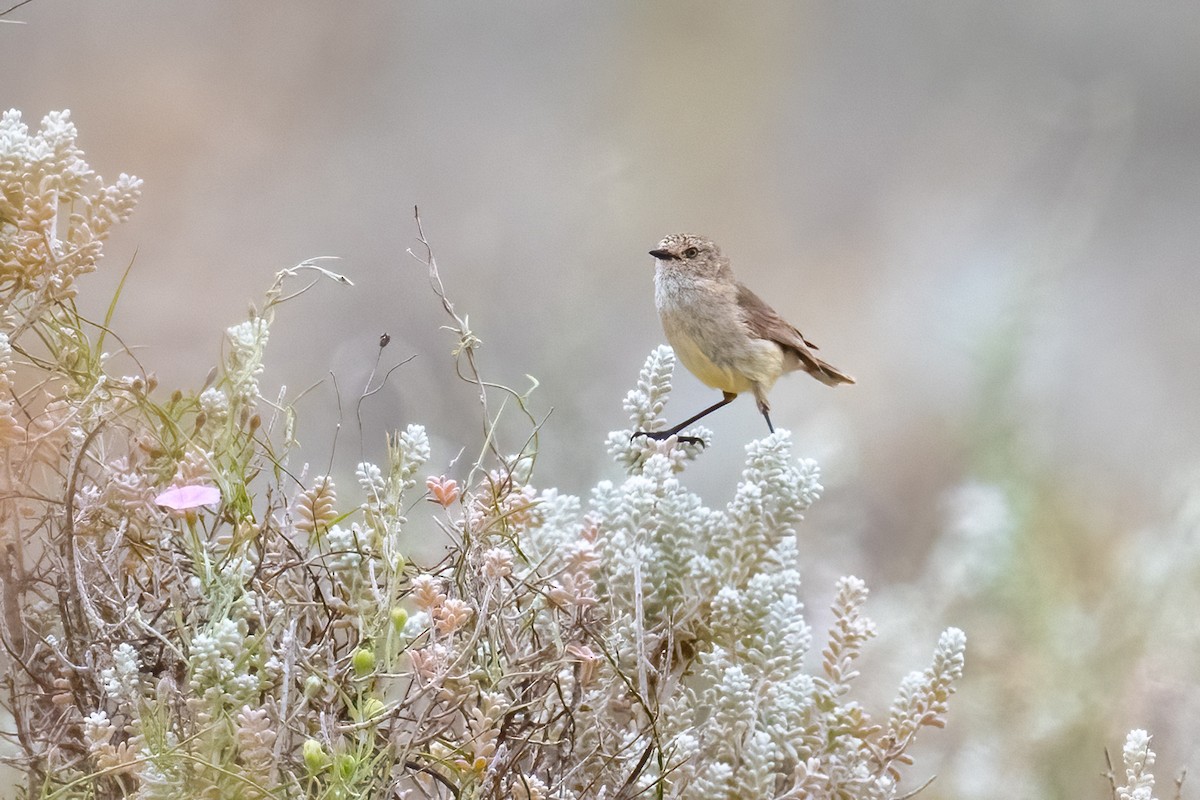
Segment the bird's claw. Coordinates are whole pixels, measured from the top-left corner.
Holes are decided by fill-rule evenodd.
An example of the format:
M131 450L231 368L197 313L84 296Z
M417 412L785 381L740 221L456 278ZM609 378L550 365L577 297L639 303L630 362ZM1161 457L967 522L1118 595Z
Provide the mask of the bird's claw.
M692 436L681 436L673 431L635 431L630 438L630 442L639 436L644 436L656 441L663 441L673 436L677 436L677 441L681 444L686 444L697 445L703 447L704 443L701 438Z

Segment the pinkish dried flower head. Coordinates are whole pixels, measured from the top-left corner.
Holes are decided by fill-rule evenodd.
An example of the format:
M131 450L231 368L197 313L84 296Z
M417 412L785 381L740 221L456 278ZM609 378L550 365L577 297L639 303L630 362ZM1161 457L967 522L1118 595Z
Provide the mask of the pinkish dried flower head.
M463 601L455 598L451 598L444 601L440 609L436 610L433 615L436 629L441 635L450 635L469 621L473 613L473 609Z
M430 500L446 508L455 503L461 495L456 480L446 478L444 475L437 477L429 477L426 481L426 487L431 495Z
M442 588L441 581L429 575L418 575L412 581L412 593L413 599L419 610L429 612L441 606L446 599L446 595Z
M497 547L488 549L483 555L482 573L487 579L495 580L506 577L511 575L514 562L514 556L511 550L501 547Z

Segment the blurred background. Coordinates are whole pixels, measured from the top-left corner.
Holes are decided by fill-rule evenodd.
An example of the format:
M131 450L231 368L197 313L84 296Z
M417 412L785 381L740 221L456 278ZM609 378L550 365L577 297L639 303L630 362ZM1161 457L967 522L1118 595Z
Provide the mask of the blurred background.
M110 243L102 270L85 281L82 308L101 319L126 264L136 259L113 325L165 388L198 388L220 356L224 328L241 321L280 269L316 255L336 255L355 288L323 283L281 308L272 332L263 394L299 395L301 461L337 475L348 499L356 460L382 458L384 431L423 422L436 442L430 470L461 476L481 442L476 392L455 378L447 321L416 259L416 204L451 298L483 343L478 355L484 377L524 391L537 379L530 406L543 425L534 483L584 495L597 480L621 478L602 444L608 431L629 425L620 403L661 334L653 303L651 248L668 232L699 231L719 242L742 278L860 383L834 391L799 375L780 381L772 395L774 422L793 431L798 454L820 460L827 492L800 532L810 621L820 626L838 574L866 578L881 634L863 665L863 703L883 714L904 672L925 667L939 630L956 624L969 634L967 677L951 705L950 728L922 736L909 788L937 773L925 798L1104 797L1105 747L1117 757L1126 730L1145 726L1155 735L1161 793L1200 753L1200 3L1104 2L715 4L711 3L181 3L31 1L0 23L0 106L20 109L31 127L49 110L70 108L90 163L109 181L125 170L146 179L143 203ZM714 506L733 496L746 442L767 431L746 397L707 420L715 441L685 477ZM677 421L719 398L681 370L667 415ZM414 354L354 415L384 331L391 335L379 372ZM509 407L505 446L515 451L529 429Z

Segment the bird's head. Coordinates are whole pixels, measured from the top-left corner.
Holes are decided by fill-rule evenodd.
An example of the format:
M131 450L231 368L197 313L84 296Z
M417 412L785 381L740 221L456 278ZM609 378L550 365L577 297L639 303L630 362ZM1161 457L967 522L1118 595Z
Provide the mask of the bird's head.
M656 249L652 250L649 254L655 257L658 266L665 269L683 271L697 276L715 278L720 276L728 270L728 263L715 243L701 235L684 233L670 235L661 240Z

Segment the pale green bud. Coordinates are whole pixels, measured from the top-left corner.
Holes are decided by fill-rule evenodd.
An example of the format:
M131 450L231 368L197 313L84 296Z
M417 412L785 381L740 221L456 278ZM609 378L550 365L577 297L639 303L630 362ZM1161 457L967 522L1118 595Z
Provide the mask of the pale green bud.
M409 617L408 612L402 607L396 606L390 609L390 618L393 625L398 632L402 631L406 625Z
M305 765L311 774L316 774L327 768L331 760L329 756L325 751L323 745L315 739L309 738L302 744L302 754Z
M347 753L337 754L334 760L334 769L340 781L347 782L353 779L358 767L358 761L356 757Z
M360 678L365 677L373 673L376 662L376 658L373 650L361 647L356 650L352 656L351 662L356 676Z
M386 710L385 704L379 699L375 697L367 697L361 704L359 710L359 721L367 722L383 715Z

